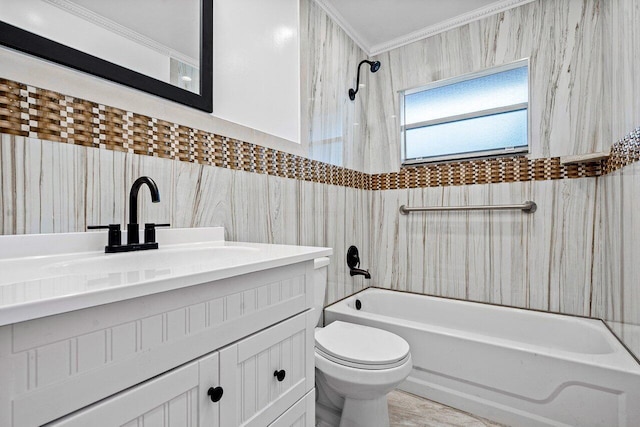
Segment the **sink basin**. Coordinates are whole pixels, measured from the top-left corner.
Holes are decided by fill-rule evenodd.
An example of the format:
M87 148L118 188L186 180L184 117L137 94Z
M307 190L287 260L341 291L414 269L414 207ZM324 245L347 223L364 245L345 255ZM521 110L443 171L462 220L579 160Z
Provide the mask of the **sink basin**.
M255 248L236 246L195 247L183 246L184 247L113 254L95 254L77 259L61 261L42 265L39 269L48 276L71 275L97 276L106 274L123 273L134 271L154 271L158 272L167 271L174 271L182 268L215 267L221 264L231 264L236 260L240 260L259 251Z
M231 266L241 262L260 251L254 247L204 244L194 244L192 245L177 245L156 250L111 254L93 252L58 256L42 257L34 257L22 260L14 261L11 268L6 268L0 278L0 285L18 282L23 282L65 276L85 276L87 280L133 272L142 274L141 279L148 278L156 278L163 275L188 271L195 272L210 268L218 268L224 265Z

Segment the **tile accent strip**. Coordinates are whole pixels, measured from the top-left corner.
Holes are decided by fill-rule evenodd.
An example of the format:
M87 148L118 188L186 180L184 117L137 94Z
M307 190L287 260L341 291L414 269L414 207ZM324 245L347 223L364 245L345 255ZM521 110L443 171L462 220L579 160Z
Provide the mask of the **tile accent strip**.
M204 131L61 94L5 79L0 79L0 133L10 134L52 141L151 156L301 180L369 190L382 190L511 182L591 177L596 177L613 171L640 159L640 127L613 145L611 156L607 160L599 162L562 165L559 158L545 158L531 159L521 156L407 167L398 172L371 175Z
M640 160L640 126L632 132L613 144L609 158L604 161L603 174L608 174L633 163Z
M548 158L528 159L522 155L515 157L506 157L441 164L428 165L413 167L406 167L397 173L376 174L371 176L371 190L379 190L480 184L514 182L537 180L550 180L571 178L594 177L601 175L602 168L600 162L562 165L559 158Z
M45 140L145 155L301 180L364 189L369 189L369 174L317 161L196 129L159 119L84 100L0 78L0 133L9 134Z

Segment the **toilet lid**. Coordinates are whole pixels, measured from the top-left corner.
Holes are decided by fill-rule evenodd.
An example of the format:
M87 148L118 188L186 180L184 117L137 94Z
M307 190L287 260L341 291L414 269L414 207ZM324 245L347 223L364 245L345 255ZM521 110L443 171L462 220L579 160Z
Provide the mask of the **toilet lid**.
M315 336L316 347L320 352L340 361L348 362L348 365L364 365L373 368L381 365L392 366L405 359L409 352L409 344L402 338L388 331L362 325L336 321L316 331Z

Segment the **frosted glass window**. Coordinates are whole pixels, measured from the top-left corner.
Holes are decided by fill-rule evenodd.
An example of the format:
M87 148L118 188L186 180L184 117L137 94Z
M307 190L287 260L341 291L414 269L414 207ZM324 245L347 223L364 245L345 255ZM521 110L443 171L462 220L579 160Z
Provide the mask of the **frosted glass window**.
M407 158L425 158L452 155L481 153L487 151L500 151L511 148L515 149L527 146L527 110L522 110L516 111L428 126L408 130L406 134L407 148ZM508 148L504 143L511 144Z
M405 91L401 94L403 155L403 164L505 154L528 151L528 63L526 60L471 75L433 83L425 87Z

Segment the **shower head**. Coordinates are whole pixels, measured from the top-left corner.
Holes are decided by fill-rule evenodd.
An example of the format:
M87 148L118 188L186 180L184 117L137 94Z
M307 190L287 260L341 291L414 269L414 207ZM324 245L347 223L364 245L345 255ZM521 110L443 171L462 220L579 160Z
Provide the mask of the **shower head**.
M356 89L349 89L349 97L352 101L355 100L355 96L359 89L360 69L363 64L366 63L370 65L370 71L373 73L377 72L380 68L381 64L380 61L374 61L364 60L359 63L358 67L357 76Z

